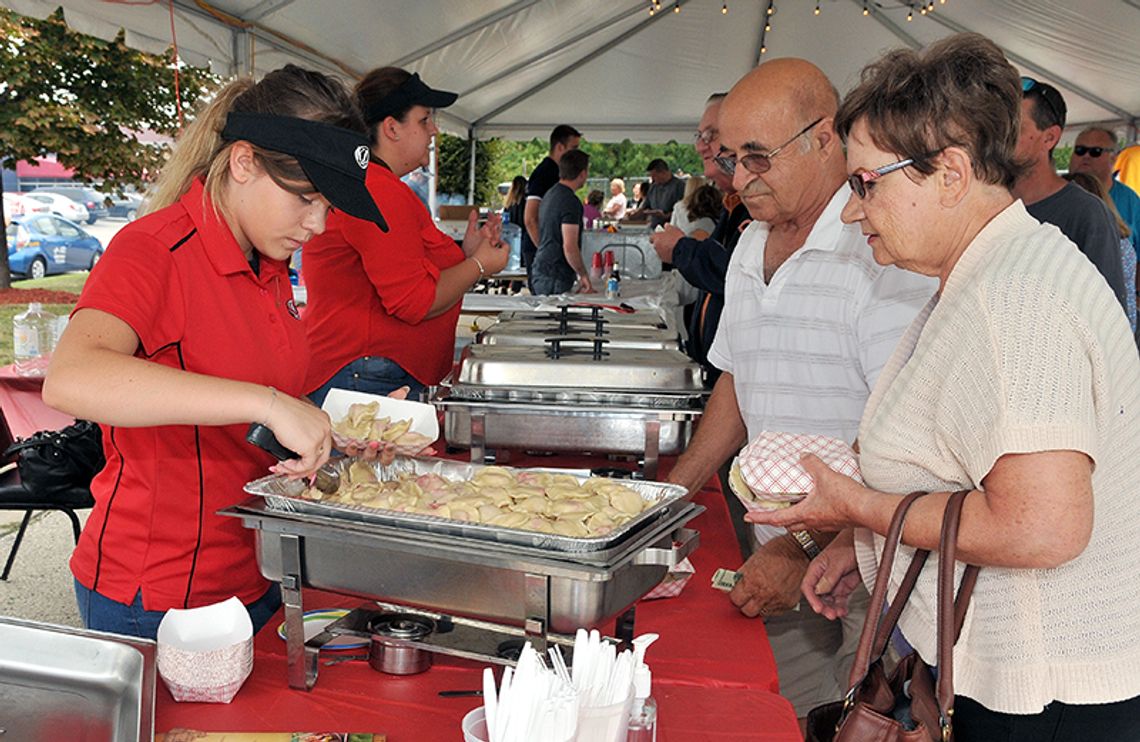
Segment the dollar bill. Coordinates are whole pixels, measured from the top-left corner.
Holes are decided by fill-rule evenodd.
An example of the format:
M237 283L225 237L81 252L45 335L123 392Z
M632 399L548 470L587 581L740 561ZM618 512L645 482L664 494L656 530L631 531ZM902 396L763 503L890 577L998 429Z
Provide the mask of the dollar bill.
M741 579L742 575L740 572L722 568L717 569L712 578L712 588L727 592L731 591L737 583Z

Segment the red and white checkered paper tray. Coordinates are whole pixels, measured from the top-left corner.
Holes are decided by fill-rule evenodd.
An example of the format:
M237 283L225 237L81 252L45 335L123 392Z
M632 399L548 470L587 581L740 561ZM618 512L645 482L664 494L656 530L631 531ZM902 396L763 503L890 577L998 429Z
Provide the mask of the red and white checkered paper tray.
M248 613L237 597L222 602L187 610L173 609L166 612L157 632L157 668L175 701L229 703L251 673L253 662L252 624Z
M730 487L748 510L772 510L786 507L802 499L814 486L813 478L800 466L800 458L807 453L814 454L835 471L862 482L856 455L850 445L843 441L825 436L764 431L738 454L730 470Z
M675 597L680 595L684 587L695 573L695 569L689 559L685 558L668 571L662 581L641 599L646 600Z

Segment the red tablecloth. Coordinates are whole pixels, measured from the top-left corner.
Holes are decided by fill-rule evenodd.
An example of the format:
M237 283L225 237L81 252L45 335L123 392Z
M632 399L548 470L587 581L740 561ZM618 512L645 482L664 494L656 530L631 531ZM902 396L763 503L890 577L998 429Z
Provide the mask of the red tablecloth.
M43 377L24 377L16 374L14 365L0 366L0 405L9 428L14 438L24 438L39 430L55 430L60 429L74 422L74 418L44 405L41 394L43 382Z
M741 559L724 500L714 482L694 498L709 510L690 524L701 532L701 545L691 558L697 572L679 597L638 603L635 633L658 632L662 638L648 651L660 716L658 739L664 742L687 740L800 740L793 708L779 695L775 663L761 622L743 618L722 593L711 589L710 577L717 567L737 568ZM333 730L386 733L389 740L459 740L462 715L481 704L478 698L439 698L438 691L480 688L483 664L437 655L429 672L402 677L379 674L360 661L321 667L316 687L310 692L290 690L286 678L285 644L275 632L283 617L280 612L256 638L254 672L230 705L175 703L164 686L159 689L156 708L157 732L181 727L208 731ZM360 605L358 598L305 590L305 609ZM576 466L583 460L542 460L542 465ZM515 459L510 465L523 466L537 462Z

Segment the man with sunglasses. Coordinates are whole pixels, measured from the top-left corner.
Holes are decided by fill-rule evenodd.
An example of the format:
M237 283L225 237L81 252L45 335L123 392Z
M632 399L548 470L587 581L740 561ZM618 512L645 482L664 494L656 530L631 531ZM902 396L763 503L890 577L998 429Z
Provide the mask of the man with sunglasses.
M1115 161L1117 146L1115 134L1110 130L1100 127L1088 127L1077 136L1070 164L1070 171L1087 173L1101 182L1110 196L1117 210L1131 230L1130 239L1134 249L1140 257L1140 197L1128 186L1122 183L1114 177Z
M1063 97L1053 86L1028 77L1022 77L1021 123L1016 155L1026 169L1012 188L1014 196L1022 200L1030 214L1039 221L1057 226L1097 268L1114 292L1123 308L1127 306L1120 249L1120 239L1114 218L1100 199L1062 178L1056 171L1053 161L1053 152L1063 132L1067 110Z
M727 269L724 309L708 359L724 372L716 382L695 437L668 477L692 490L699 488L747 441L766 431L824 435L853 443L869 392L902 333L936 289L932 279L876 264L861 232L842 225L839 215L850 197L843 147L831 124L838 106L838 93L820 70L803 59L778 59L764 63L739 81L722 103L718 123L722 156L717 158L753 219L740 237ZM781 690L802 718L814 706L843 696L863 617L856 609L841 621L830 622L802 603L799 586L812 555L831 535L802 532L794 534L764 526L752 533L757 546L741 568L742 578L728 597L746 615L763 617L780 673ZM866 611L866 590L854 604Z

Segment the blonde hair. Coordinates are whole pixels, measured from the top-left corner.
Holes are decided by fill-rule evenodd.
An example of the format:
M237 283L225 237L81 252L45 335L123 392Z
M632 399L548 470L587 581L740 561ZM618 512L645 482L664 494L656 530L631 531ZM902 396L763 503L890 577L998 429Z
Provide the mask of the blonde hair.
M234 142L222 140L222 133L230 111L282 115L327 123L363 132L363 122L343 84L328 76L292 65L268 73L259 83L244 77L227 84L184 131L159 177L144 210L149 213L174 204L186 193L195 179L204 178L205 190L215 210L229 220L225 196L228 179L230 150ZM250 144L258 163L279 187L294 193L312 192L313 186L294 157Z
M613 178L610 182L611 186L615 184L619 186L619 192L624 193L625 189L625 184L623 178Z

